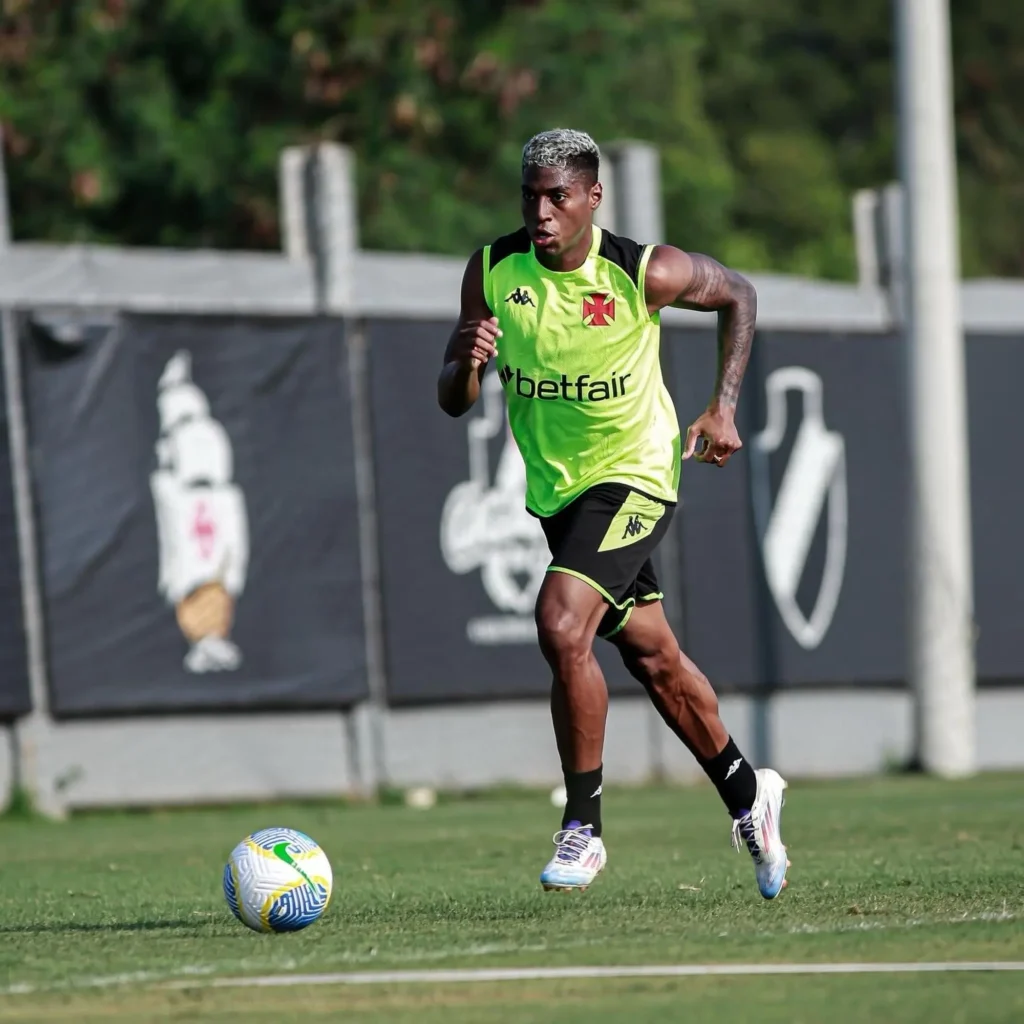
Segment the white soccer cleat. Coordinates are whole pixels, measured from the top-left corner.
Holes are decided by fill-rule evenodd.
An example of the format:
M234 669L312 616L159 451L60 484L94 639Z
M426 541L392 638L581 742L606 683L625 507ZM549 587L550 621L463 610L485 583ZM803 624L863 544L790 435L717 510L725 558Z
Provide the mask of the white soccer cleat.
M778 773L770 769L757 769L757 789L754 805L746 815L733 821L732 844L737 851L745 844L753 859L758 886L761 894L765 899L774 899L787 885L786 872L790 864L781 836L781 811L785 801L784 793L788 784Z
M575 889L584 890L593 882L597 875L606 866L607 856L602 839L592 835L591 827L573 821L552 837L557 851L540 875L540 881L545 890L569 891Z

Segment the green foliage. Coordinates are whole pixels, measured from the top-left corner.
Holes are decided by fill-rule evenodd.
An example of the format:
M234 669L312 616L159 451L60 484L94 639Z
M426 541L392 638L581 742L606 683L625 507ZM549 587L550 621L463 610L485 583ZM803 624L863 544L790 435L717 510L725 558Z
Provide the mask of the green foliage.
M358 156L362 243L369 248L464 253L516 224L519 153L530 133L561 123L583 128L602 141L635 136L661 147L669 240L741 266L841 278L854 275L849 199L854 189L886 183L895 174L890 0L865 0L859 6L814 0L611 0L584 7L570 0L192 0L4 0L0 12L0 101L16 238L117 241L129 244L271 248L277 246L277 160L282 146L323 138L344 141ZM1024 134L1019 99L1024 92L1024 12L1002 0L953 0L964 267L971 274L1024 275L1018 225L1024 222Z

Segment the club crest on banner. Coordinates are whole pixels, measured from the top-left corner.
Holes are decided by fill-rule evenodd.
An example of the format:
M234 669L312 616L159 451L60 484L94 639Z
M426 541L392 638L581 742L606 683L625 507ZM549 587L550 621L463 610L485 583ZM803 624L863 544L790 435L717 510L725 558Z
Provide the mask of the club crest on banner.
M469 641L479 644L535 643L537 638L533 610L550 558L542 527L525 509L526 473L522 457L508 427L501 385L496 374L488 374L483 380L481 398L482 414L468 419L469 479L454 485L443 506L440 527L440 544L443 560L452 572L460 575L479 570L484 590L495 608L504 614L483 616L469 620L466 628ZM492 479L490 467L491 443L501 438L501 448Z
M160 595L173 607L179 628L190 647L183 664L189 672L234 671L241 665L242 653L231 638L235 605L245 588L249 551L248 523L244 495L233 479L233 453L230 439L222 424L212 417L207 396L192 380L190 353L179 350L167 364L160 379L157 399L161 432L156 444L157 470L150 476L158 529Z
M834 617L845 573L848 521L845 439L825 425L822 380L816 373L800 365L775 369L766 379L766 422L764 430L753 438L751 450L752 493L756 523L767 583L783 622L798 644L807 650L818 647L826 635ZM825 554L820 583L810 613L804 613L796 597L806 569L811 547L824 515ZM790 436L794 439L776 491L773 495L769 461ZM802 392L803 412L800 424L788 425L787 396L792 391Z

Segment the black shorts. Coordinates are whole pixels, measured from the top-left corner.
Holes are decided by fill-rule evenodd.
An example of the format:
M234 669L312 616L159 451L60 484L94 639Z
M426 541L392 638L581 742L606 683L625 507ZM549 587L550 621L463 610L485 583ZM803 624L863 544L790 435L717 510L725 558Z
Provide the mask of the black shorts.
M587 490L563 509L549 517L539 517L553 558L548 571L563 572L580 578L603 596L609 607L598 629L598 636L609 638L624 627L636 603L659 601L662 597L651 556L667 530L674 510L674 504L655 499L623 484L604 483Z

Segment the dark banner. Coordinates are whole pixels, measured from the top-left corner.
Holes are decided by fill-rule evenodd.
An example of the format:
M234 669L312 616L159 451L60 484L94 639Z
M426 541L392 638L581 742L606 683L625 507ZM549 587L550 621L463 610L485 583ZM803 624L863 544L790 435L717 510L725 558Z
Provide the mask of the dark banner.
M1024 405L1020 393L1024 372L1024 336L969 336L967 347L968 404L970 419L970 458L976 622L978 628L976 654L979 681L997 683L1024 681L1024 646L1021 641L1024 589L1024 482L1018 469L1018 454L1024 435Z
M344 706L367 695L351 415L341 324L337 321L129 317L110 323L56 323L39 318L25 324L31 424L46 600L50 681L57 714L203 709Z
M28 683L26 639L24 633L20 567L14 499L6 401L0 401L0 719L11 719L28 711L30 707L30 696ZM5 394L5 381L2 361L0 361L0 396Z
M688 461L682 477L683 580L686 597L686 646L719 689L746 689L763 685L894 684L905 677L905 516L906 432L900 348L891 336L762 332L757 337L737 416L745 448L723 470ZM704 407L713 385L716 363L715 339L711 333L670 331L673 386L683 427Z
M533 606L550 557L539 523L525 511L525 468L508 431L503 395L495 374L487 373L480 402L466 416L452 420L437 406L436 381L451 324L379 321L369 324L370 376L389 699L395 703L533 696L548 694L551 675L538 649ZM613 691L638 692L610 644L598 643L598 655Z

